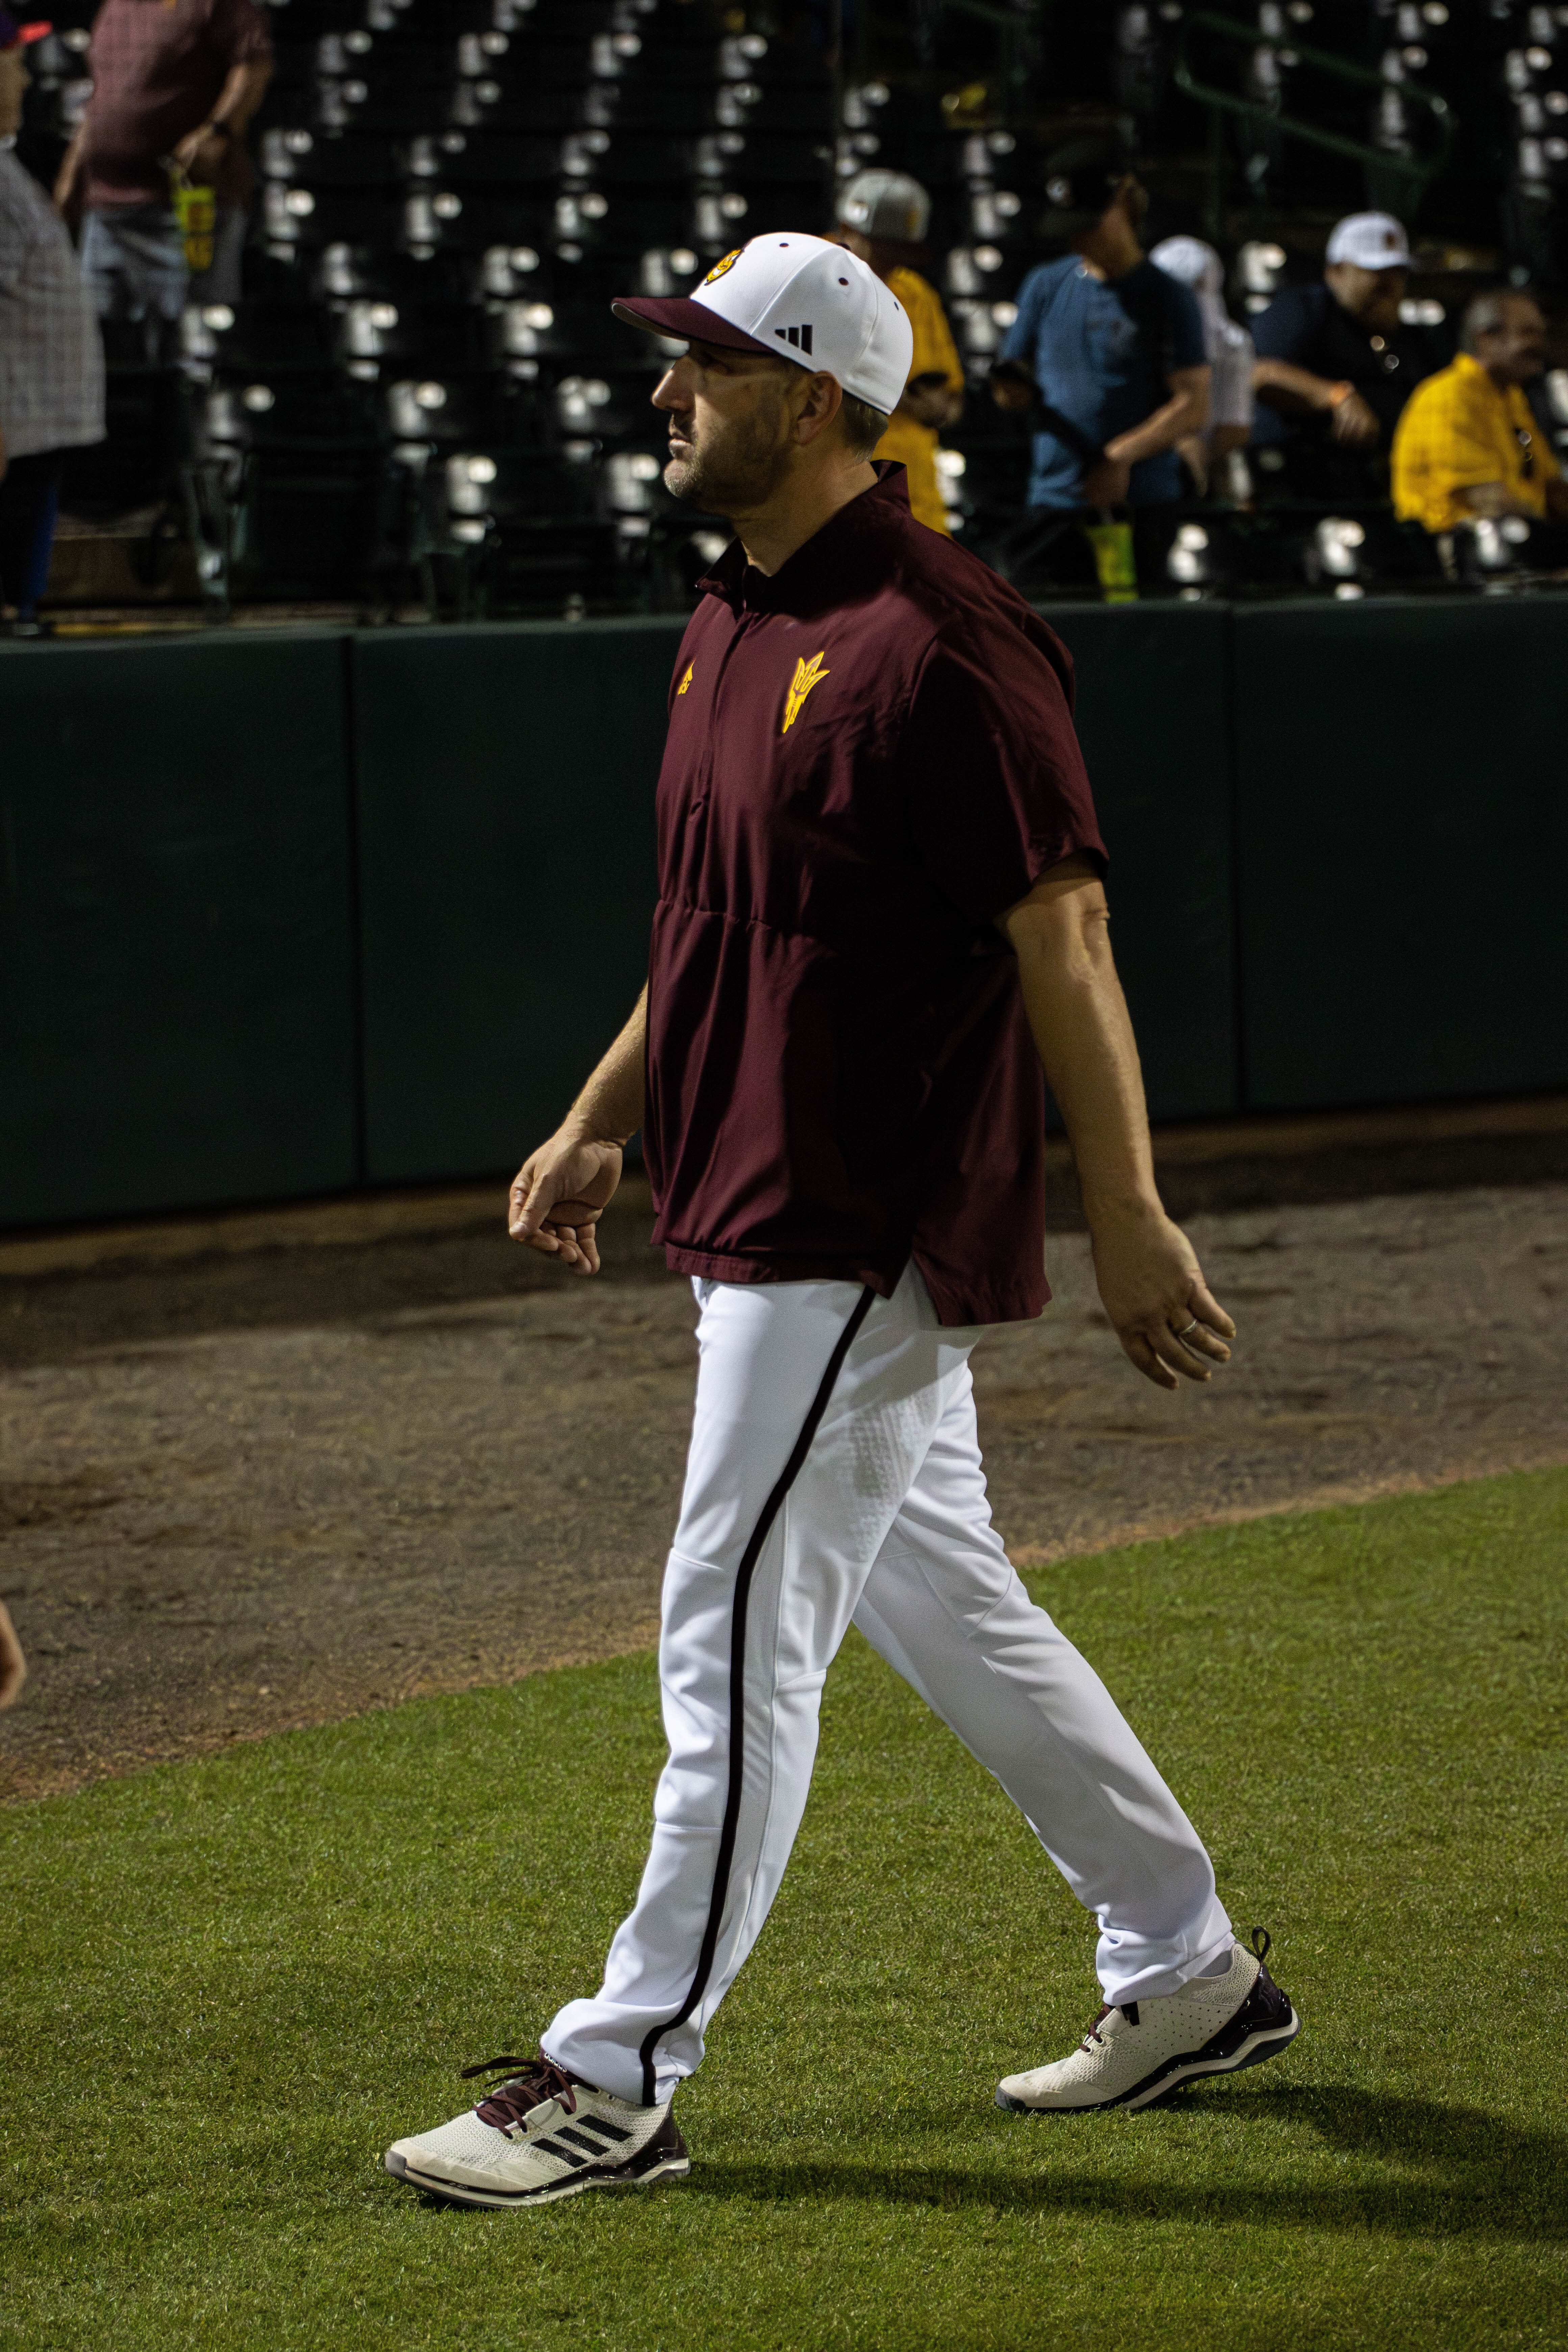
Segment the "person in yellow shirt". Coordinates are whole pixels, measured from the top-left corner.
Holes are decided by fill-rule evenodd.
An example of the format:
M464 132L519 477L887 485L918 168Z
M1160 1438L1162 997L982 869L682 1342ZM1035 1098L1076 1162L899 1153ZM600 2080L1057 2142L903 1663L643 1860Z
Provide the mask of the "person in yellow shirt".
M1460 352L1449 367L1418 383L1398 420L1392 450L1392 484L1396 514L1437 535L1479 517L1519 516L1536 520L1568 520L1568 483L1521 388L1543 370L1546 353L1546 322L1532 295L1507 289L1477 296L1465 310Z
M860 173L845 185L840 197L837 238L881 277L904 308L913 330L914 344L909 384L873 456L906 466L910 508L919 520L943 534L949 530L936 464L940 430L956 424L963 410L965 378L937 289L899 257L924 241L930 223L930 198L919 183L904 173L876 168Z

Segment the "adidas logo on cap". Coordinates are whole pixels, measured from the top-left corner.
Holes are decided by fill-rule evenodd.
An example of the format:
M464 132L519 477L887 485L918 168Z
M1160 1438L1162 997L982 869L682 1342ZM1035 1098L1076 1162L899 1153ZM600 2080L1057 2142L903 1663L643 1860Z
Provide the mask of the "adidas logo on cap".
M794 232L758 236L717 265L691 297L623 297L611 306L625 322L663 336L777 354L836 376L846 393L887 415L896 406L908 381L914 342L909 318L889 287L858 257L826 239Z

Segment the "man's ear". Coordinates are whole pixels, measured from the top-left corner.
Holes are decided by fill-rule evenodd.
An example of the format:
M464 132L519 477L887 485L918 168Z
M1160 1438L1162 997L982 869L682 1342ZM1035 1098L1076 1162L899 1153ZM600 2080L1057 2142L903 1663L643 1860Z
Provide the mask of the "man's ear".
M1134 229L1141 228L1148 214L1150 199L1147 192L1134 175L1127 174L1117 190L1116 201L1121 205Z
M832 425L842 406L843 397L842 389L836 378L825 372L806 375L792 404L795 410L795 439L803 446L816 441Z

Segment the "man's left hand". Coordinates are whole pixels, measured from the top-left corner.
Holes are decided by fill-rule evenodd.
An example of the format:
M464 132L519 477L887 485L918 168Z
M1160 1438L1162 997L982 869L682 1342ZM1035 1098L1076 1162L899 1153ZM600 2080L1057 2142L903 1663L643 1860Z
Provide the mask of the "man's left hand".
M1178 1389L1180 1376L1200 1382L1209 1379L1213 1367L1228 1362L1236 1326L1207 1287L1197 1256L1185 1234L1158 1208L1144 1208L1127 1214L1101 1217L1094 1227L1092 1245L1100 1297L1129 1358L1147 1379L1169 1391Z
M182 139L172 151L174 159L193 183L205 185L210 183L221 166L227 151L228 142L221 132L214 133L204 124Z
M933 373L910 381L898 404L898 412L908 415L924 426L941 429L955 422L957 414L962 408L962 396L955 394L943 377Z
M1103 457L1085 472L1081 485L1081 497L1086 505L1097 508L1109 508L1121 504L1127 499L1131 467L1126 462Z

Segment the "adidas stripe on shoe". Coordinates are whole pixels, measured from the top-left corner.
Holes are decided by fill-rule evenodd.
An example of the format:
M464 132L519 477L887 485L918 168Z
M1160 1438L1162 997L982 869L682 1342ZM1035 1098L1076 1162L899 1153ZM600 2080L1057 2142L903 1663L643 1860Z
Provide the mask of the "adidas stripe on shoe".
M433 2131L396 2141L384 2154L385 2170L411 2185L454 2204L500 2210L541 2205L597 2188L638 2189L688 2175L690 2160L668 2104L649 2108L630 2105L565 2073L542 2055L533 2059L500 2058L464 2071L469 2076L511 2068L511 2077L468 2111Z
M1265 1930L1253 1929L1254 1949L1234 1943L1228 1969L1217 1976L1192 1979L1173 1994L1101 2009L1079 2049L1062 2061L1004 2078L996 2092L996 2105L1014 2112L1080 2111L1110 2106L1142 2107L1194 2076L1241 2071L1279 2054L1301 2030L1294 2008L1263 1965L1271 1942Z

